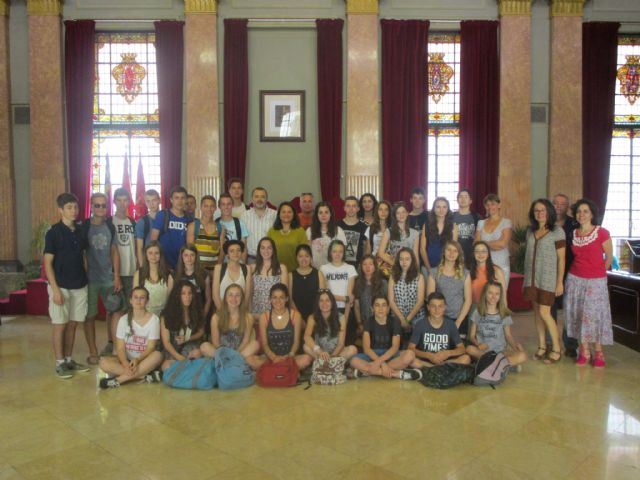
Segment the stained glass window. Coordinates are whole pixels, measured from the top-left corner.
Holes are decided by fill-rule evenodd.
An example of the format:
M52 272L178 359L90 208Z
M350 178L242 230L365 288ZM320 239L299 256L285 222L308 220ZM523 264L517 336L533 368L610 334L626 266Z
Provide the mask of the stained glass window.
M129 173L134 197L136 193L138 162L142 161L146 189L153 188L161 192L158 97L155 43L155 34L151 32L137 32L115 33L96 33L96 73L94 95L92 186L93 191L105 191L106 172L108 160L112 192L122 185L125 158L129 158Z
M640 36L620 36L618 41L617 64L617 75L615 91L615 103L614 126L611 151L609 185L606 211L603 224L611 233L612 237L640 237Z
M436 197L443 196L449 199L452 209L457 209L456 197L459 186L459 131L460 109L460 33L440 33L434 32L429 35L428 52L428 144L427 205L429 209Z

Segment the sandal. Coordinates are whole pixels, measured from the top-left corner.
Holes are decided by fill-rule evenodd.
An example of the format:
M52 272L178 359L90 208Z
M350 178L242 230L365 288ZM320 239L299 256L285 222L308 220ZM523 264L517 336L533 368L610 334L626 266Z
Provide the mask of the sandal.
M534 358L538 360L543 360L547 355L547 351L545 347L538 347L538 348L535 354L534 353Z
M605 361L604 356L602 351L595 351L595 353L593 361L593 367L598 368L604 368L605 366Z
M99 361L99 357L96 353L96 355L89 355L86 359L87 363L91 365L98 365Z
M578 366L583 366L589 363L591 357L591 353L589 349L588 348L584 348L581 346L579 350L578 358L577 359L575 363Z
M546 356L546 357L544 361L545 364L552 364L556 363L560 361L562 357L562 353L559 351L551 350ZM552 355L555 355L553 354L557 355L557 358L553 358Z

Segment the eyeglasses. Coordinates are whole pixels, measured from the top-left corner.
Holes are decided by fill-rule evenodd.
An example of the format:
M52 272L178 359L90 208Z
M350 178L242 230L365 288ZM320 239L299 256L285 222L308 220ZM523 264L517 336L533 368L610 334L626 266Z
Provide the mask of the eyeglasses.
M319 294L326 293L330 293L330 289L322 288L324 289L319 289L318 292Z
M106 204L93 204L93 208L106 208Z
M547 212L546 209L534 209L534 213L538 214L541 213L545 213Z
M479 254L488 254L488 251L486 250L474 250L474 253Z

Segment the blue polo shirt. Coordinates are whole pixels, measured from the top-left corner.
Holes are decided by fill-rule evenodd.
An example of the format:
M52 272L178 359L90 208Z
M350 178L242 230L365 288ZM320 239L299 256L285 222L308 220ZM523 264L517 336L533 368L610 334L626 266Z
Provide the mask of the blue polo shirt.
M84 265L83 252L87 248L86 237L78 226L73 230L60 221L52 226L47 232L45 236L45 244L44 253L54 255L53 265L56 282L60 288L71 289L79 289L85 287L88 282L87 276Z

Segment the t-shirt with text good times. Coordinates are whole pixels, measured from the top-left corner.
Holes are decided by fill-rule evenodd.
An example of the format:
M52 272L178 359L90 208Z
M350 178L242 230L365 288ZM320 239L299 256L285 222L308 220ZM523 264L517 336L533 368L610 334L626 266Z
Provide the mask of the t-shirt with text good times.
M134 319L132 322L132 331L130 331L127 314L119 319L117 327L116 336L119 339L124 340L127 358L131 360L140 356L147 348L148 340L160 340L160 321L157 315L152 314L152 316L144 326L140 326Z
M136 270L135 239L134 229L135 225L133 221L126 217L123 219L113 215L112 220L116 234L116 242L120 259L120 275L125 277L129 276L133 276Z
M355 269L352 265L345 263L339 266L335 266L330 263L321 266L320 271L325 277L327 286L334 296L346 296L348 292L348 283L349 279L357 276L357 273ZM345 308L345 301L336 301L338 308Z
M363 324L364 331L368 332L370 336L370 345L371 349L376 350L378 349L387 350L392 347L392 341L394 336L400 336L402 333L402 329L399 321L394 315L387 315L387 322L383 325L379 324L373 316L365 320Z
M312 251L313 266L318 269L324 264L329 263L328 256L328 249L332 240L340 240L346 244L346 239L345 234L341 227L336 226L336 233L334 237L331 237L324 233L319 237L312 240L311 226L306 231L307 238Z
M465 263L468 264L472 254L473 254L473 245L477 222L479 218L477 214L471 212L467 214L462 214L457 211L453 215L453 221L458 227L458 241L462 247L464 254Z
M344 219L338 222L340 227L343 229L346 239L345 250L345 261L350 264L356 267L364 254L364 246L365 242L368 238L369 230L369 226L364 221L360 220L353 225L347 224Z
M242 240L250 235L246 225L243 220L239 219L238 220L240 227L240 237L238 237L236 229L236 224L233 219L225 220L219 219L216 225L224 227L225 231L225 241L234 240Z
M139 218L136 222L135 231L135 238L143 240L143 246L146 246L151 240L151 231L153 227L154 218L151 217L149 213L143 217ZM149 228L145 236L145 218L148 218L149 222Z
M260 239L266 236L269 230L273 225L276 218L276 211L270 208L266 208L262 216L259 216L254 208L245 211L240 218L246 226L248 231L247 248L248 255L252 256L256 256L257 248Z
M84 233L80 231L79 225L74 225L74 229L70 228L61 221L51 226L45 235L45 242L44 253L53 255L53 267L56 282L60 288L71 289L79 289L85 287L88 281L85 269L83 252L86 248L86 237Z
M428 217L428 212L424 211L417 215L413 215L409 214L408 217L409 227L414 230L421 232L423 226L426 222Z
M583 278L601 278L607 276L604 255L603 244L611 238L609 232L604 228L600 226L596 226L591 232L584 236L580 235L579 229L574 230L570 247L574 256L569 272L573 275Z
M462 342L458 329L453 321L443 318L443 324L438 328L434 328L427 317L414 324L410 342L416 345L417 349L424 352L436 353L443 350L449 350L453 349Z
M477 328L476 337L478 343L486 343L491 351L502 352L506 350L507 344L506 338L504 332L504 327L513 324L513 319L509 316L501 318L499 314L487 314L483 316L475 309L471 317L471 321L476 324Z
M111 256L111 247L115 244L116 240L106 222L99 225L90 224L87 233L87 269L88 279L90 283L98 283L103 284L113 282L113 268Z
M186 244L187 230L187 225L194 220L188 215L179 216L175 215L171 210L161 210L156 216L153 222L153 229L160 230L159 239L165 259L171 268L175 270L180 250ZM167 224L167 228L164 232L165 215L169 215L169 220Z

